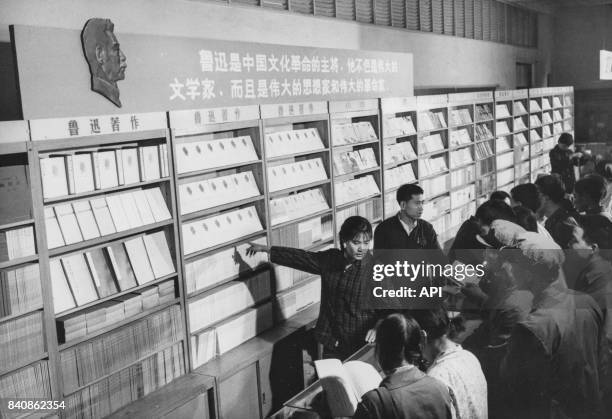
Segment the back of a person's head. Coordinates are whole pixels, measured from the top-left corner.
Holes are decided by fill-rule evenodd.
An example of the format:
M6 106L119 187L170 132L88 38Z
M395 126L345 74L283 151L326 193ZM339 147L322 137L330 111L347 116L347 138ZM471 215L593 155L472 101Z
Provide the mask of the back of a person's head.
M555 176L551 175L547 175L538 178L535 183L538 188L539 192L543 195L547 196L551 201L557 204L561 203L565 195L565 190L563 184L559 178Z
M510 194L504 191L499 190L493 191L490 196L490 200L492 200L505 201L506 199L510 200L511 198Z
M534 212L530 209L525 206L521 205L513 208L517 218L517 223L527 231L538 232L537 219Z
M571 146L574 142L573 136L569 133L563 133L559 136L558 143L563 144L567 146Z
M420 357L421 330L417 322L412 317L398 313L387 316L378 326L376 332L376 351L378 360L381 367L384 371L389 371L402 365L404 361L414 364Z
M612 160L602 159L596 163L595 169L595 173L603 177L608 181L612 181Z
M535 213L538 209L540 205L538 190L537 186L532 183L526 183L515 186L511 191L512 198L515 202L519 202L522 206L526 207Z
M605 179L601 176L597 174L591 174L578 180L574 187L575 194L579 194L593 204L599 205L607 193Z
M511 207L503 201L495 200L489 200L480 205L476 211L475 218L486 225L490 225L495 219L501 219L513 222L516 222L516 217Z
M588 243L597 245L607 259L608 259L612 249L612 222L605 216L597 214L590 215L587 215L580 217L580 224L584 232L584 238Z
M426 310L414 310L413 314L420 327L425 333L429 342L440 338L446 335L450 339L456 338L458 334L465 330L462 317L458 317L453 319L449 318L447 311L442 305L435 308Z

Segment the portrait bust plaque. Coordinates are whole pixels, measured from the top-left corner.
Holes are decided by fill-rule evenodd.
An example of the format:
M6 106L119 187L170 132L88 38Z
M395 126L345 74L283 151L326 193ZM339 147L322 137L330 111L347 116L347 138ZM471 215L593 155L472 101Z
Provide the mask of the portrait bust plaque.
M126 57L120 49L120 45L114 33L114 24L110 19L96 18L92 18L86 22L81 33L81 38L83 51L89 67L91 78L91 89L96 92L104 96L118 107L122 106L119 96L121 96L116 82L125 78L126 62Z

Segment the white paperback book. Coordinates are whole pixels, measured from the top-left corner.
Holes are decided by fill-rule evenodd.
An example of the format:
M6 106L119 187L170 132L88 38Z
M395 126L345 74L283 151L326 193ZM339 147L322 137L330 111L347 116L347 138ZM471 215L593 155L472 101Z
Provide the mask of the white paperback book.
M49 157L40 159L40 166L43 189L43 196L45 199L59 197L68 195L68 187L65 160L63 156L61 157Z

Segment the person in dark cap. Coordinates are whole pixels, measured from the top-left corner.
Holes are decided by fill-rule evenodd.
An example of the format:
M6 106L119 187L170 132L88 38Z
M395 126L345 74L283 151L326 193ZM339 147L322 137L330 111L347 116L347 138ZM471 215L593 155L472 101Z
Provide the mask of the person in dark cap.
M579 165L582 153L572 151L570 147L574 144L574 140L571 134L567 133L563 133L559 136L558 143L549 153L551 165L551 173L559 175L564 185L565 191L569 193L573 191L576 180L575 176L574 167Z

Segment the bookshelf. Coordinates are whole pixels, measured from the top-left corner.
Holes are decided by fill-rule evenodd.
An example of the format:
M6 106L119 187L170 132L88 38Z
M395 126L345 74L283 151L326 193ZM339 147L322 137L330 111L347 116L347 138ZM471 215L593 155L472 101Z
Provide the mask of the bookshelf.
M328 103L324 102L309 102L305 103L260 105L264 143L265 164L267 176L270 237L270 245L295 247L311 250L320 250L330 247L335 243L332 186L332 164ZM281 322L319 301L320 297L320 277L278 265L273 265L274 289L274 312L276 321ZM348 179L353 168L348 157L345 161L343 176ZM287 175L300 182L296 184L285 182Z
M497 189L509 191L515 184L515 142L512 134L513 114L513 91L495 91L495 132L496 170L497 174L496 179Z
M331 140L332 173L334 197L335 233L337 233L344 220L353 215L359 215L365 217L375 226L382 220L383 214L381 154L379 106L377 98L369 100L345 101L329 102Z
M178 223L180 227L180 259L184 273L187 327L190 351L190 365L193 370L273 325L268 301L271 296L270 272L267 266L267 259L260 256L248 257L246 251L249 241L268 243L267 197L259 109L256 105L243 107L202 109L169 112L169 116L176 169L173 181L176 185ZM239 333L232 333L229 329L233 324Z
M0 187L0 234L2 244L0 258L0 378L1 398L30 398L51 399L59 395L55 377L57 373L55 366L57 355L53 345L55 325L49 312L48 284L45 280L41 259L44 255L40 239L40 220L36 219L37 189L33 174L35 166L29 141L29 129L27 121L0 122L0 170L3 181Z
M402 98L382 98L380 102L381 107L382 129L383 186L384 196L384 219L395 215L399 210L396 198L396 191L402 184L418 182L417 128L416 97L404 97Z
M528 138L530 125L529 100L529 93L527 89L514 90L512 94L513 98L513 125L512 123L515 157L515 184L519 184L529 182L530 178L530 147Z
M45 317L50 325L47 330L48 356L56 371L52 384L57 387L54 398L66 401L68 408L62 415L105 416L186 373L183 292L178 239L175 189L170 177L174 170L169 150L169 139L165 112L127 115L111 115L87 118L30 120L30 153L34 216L37 226L37 236L44 296Z
M474 122L475 124L474 130L476 170L476 205L478 206L489 198L491 192L496 191L496 159L495 155L496 151L495 144L495 119L494 115L495 107L493 92L478 92L474 94L475 112Z
M417 111L417 144L419 185L424 189L426 203L423 214L423 218L430 222L438 233L441 244L449 239L447 232L450 226L450 192L451 188L449 138L450 134L448 120L449 112L448 95L431 95L416 97Z

